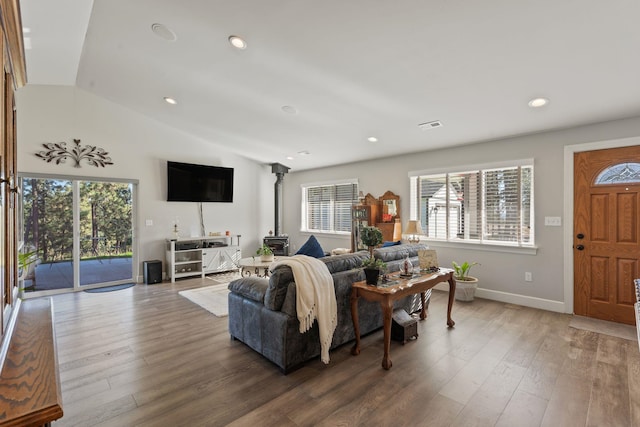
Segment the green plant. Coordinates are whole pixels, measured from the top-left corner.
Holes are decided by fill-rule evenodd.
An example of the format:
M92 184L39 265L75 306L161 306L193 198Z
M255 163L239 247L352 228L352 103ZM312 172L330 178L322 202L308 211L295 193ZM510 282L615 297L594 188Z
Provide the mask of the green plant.
M460 265L454 261L452 263L454 270L454 275L457 280L465 281L470 280L468 275L471 267L475 265L480 265L479 263L475 262L470 263L466 261Z
M380 229L374 226L366 226L361 229L361 235L360 237L363 244L369 248L370 256L373 260L373 249L377 246L383 243L383 237L382 233Z
M261 256L266 255L264 256L273 255L273 252L270 247L265 244L264 244L259 248L257 249L256 254Z
M26 269L28 266L37 261L36 252L37 251L28 251L30 252L21 253L23 252L18 253L18 264L19 268L24 269Z
M362 264L362 267L369 269L377 269L382 270L386 269L386 263L379 259L371 258L364 260Z

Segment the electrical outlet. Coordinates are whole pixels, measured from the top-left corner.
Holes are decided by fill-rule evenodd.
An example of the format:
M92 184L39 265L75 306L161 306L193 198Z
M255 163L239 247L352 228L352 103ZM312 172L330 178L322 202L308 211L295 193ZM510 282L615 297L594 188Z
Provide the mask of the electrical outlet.
M532 277L532 273L530 272L525 272L525 281L530 282L533 280Z

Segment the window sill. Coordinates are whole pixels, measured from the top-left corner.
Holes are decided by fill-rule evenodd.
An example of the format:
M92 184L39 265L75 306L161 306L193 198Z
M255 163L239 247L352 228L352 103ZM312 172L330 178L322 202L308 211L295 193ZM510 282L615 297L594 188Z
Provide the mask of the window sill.
M419 242L425 243L434 248L440 247L445 248L452 248L483 251L492 252L511 253L527 255L537 255L537 246L515 246L494 244L463 242L457 242L423 239Z
M309 236L312 235L333 238L350 238L352 233L348 232L338 232L318 231L300 230L300 234Z

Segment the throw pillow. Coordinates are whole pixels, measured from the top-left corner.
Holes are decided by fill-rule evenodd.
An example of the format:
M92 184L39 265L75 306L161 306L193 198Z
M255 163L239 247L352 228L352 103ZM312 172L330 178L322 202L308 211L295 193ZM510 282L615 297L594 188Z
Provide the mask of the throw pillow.
M320 258L325 256L324 252L321 246L313 234L308 239L296 253L296 255L300 254L301 255L305 255L317 258Z
M399 245L401 244L401 240L397 241L385 241L382 246L384 249L384 247L388 247L392 246Z

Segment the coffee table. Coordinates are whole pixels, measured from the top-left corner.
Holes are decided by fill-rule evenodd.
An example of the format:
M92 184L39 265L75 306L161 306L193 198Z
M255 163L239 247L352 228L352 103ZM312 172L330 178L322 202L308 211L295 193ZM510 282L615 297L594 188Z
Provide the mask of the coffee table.
M451 317L451 312L454 300L456 284L452 269L441 268L437 273L425 273L419 276L410 278L401 278L398 274L390 276L390 284L379 286L368 285L365 281L356 282L352 284L352 290L350 299L351 305L351 311L356 341L351 351L354 356L360 354L360 335L358 313L358 299L361 297L369 301L378 301L382 307L384 323L384 355L382 361L382 367L387 370L391 368L392 364L390 356L391 321L394 301L419 293L421 294L422 308L419 319L424 320L427 316L425 306L425 292L441 282L449 282L449 293L447 315L447 326L452 328L455 324Z
M258 277L262 277L266 278L269 277L269 268L272 263L284 257L276 257L271 261L262 261L258 255L257 257L253 257L243 258L239 260L238 265L241 270L241 275L248 277L254 274Z

